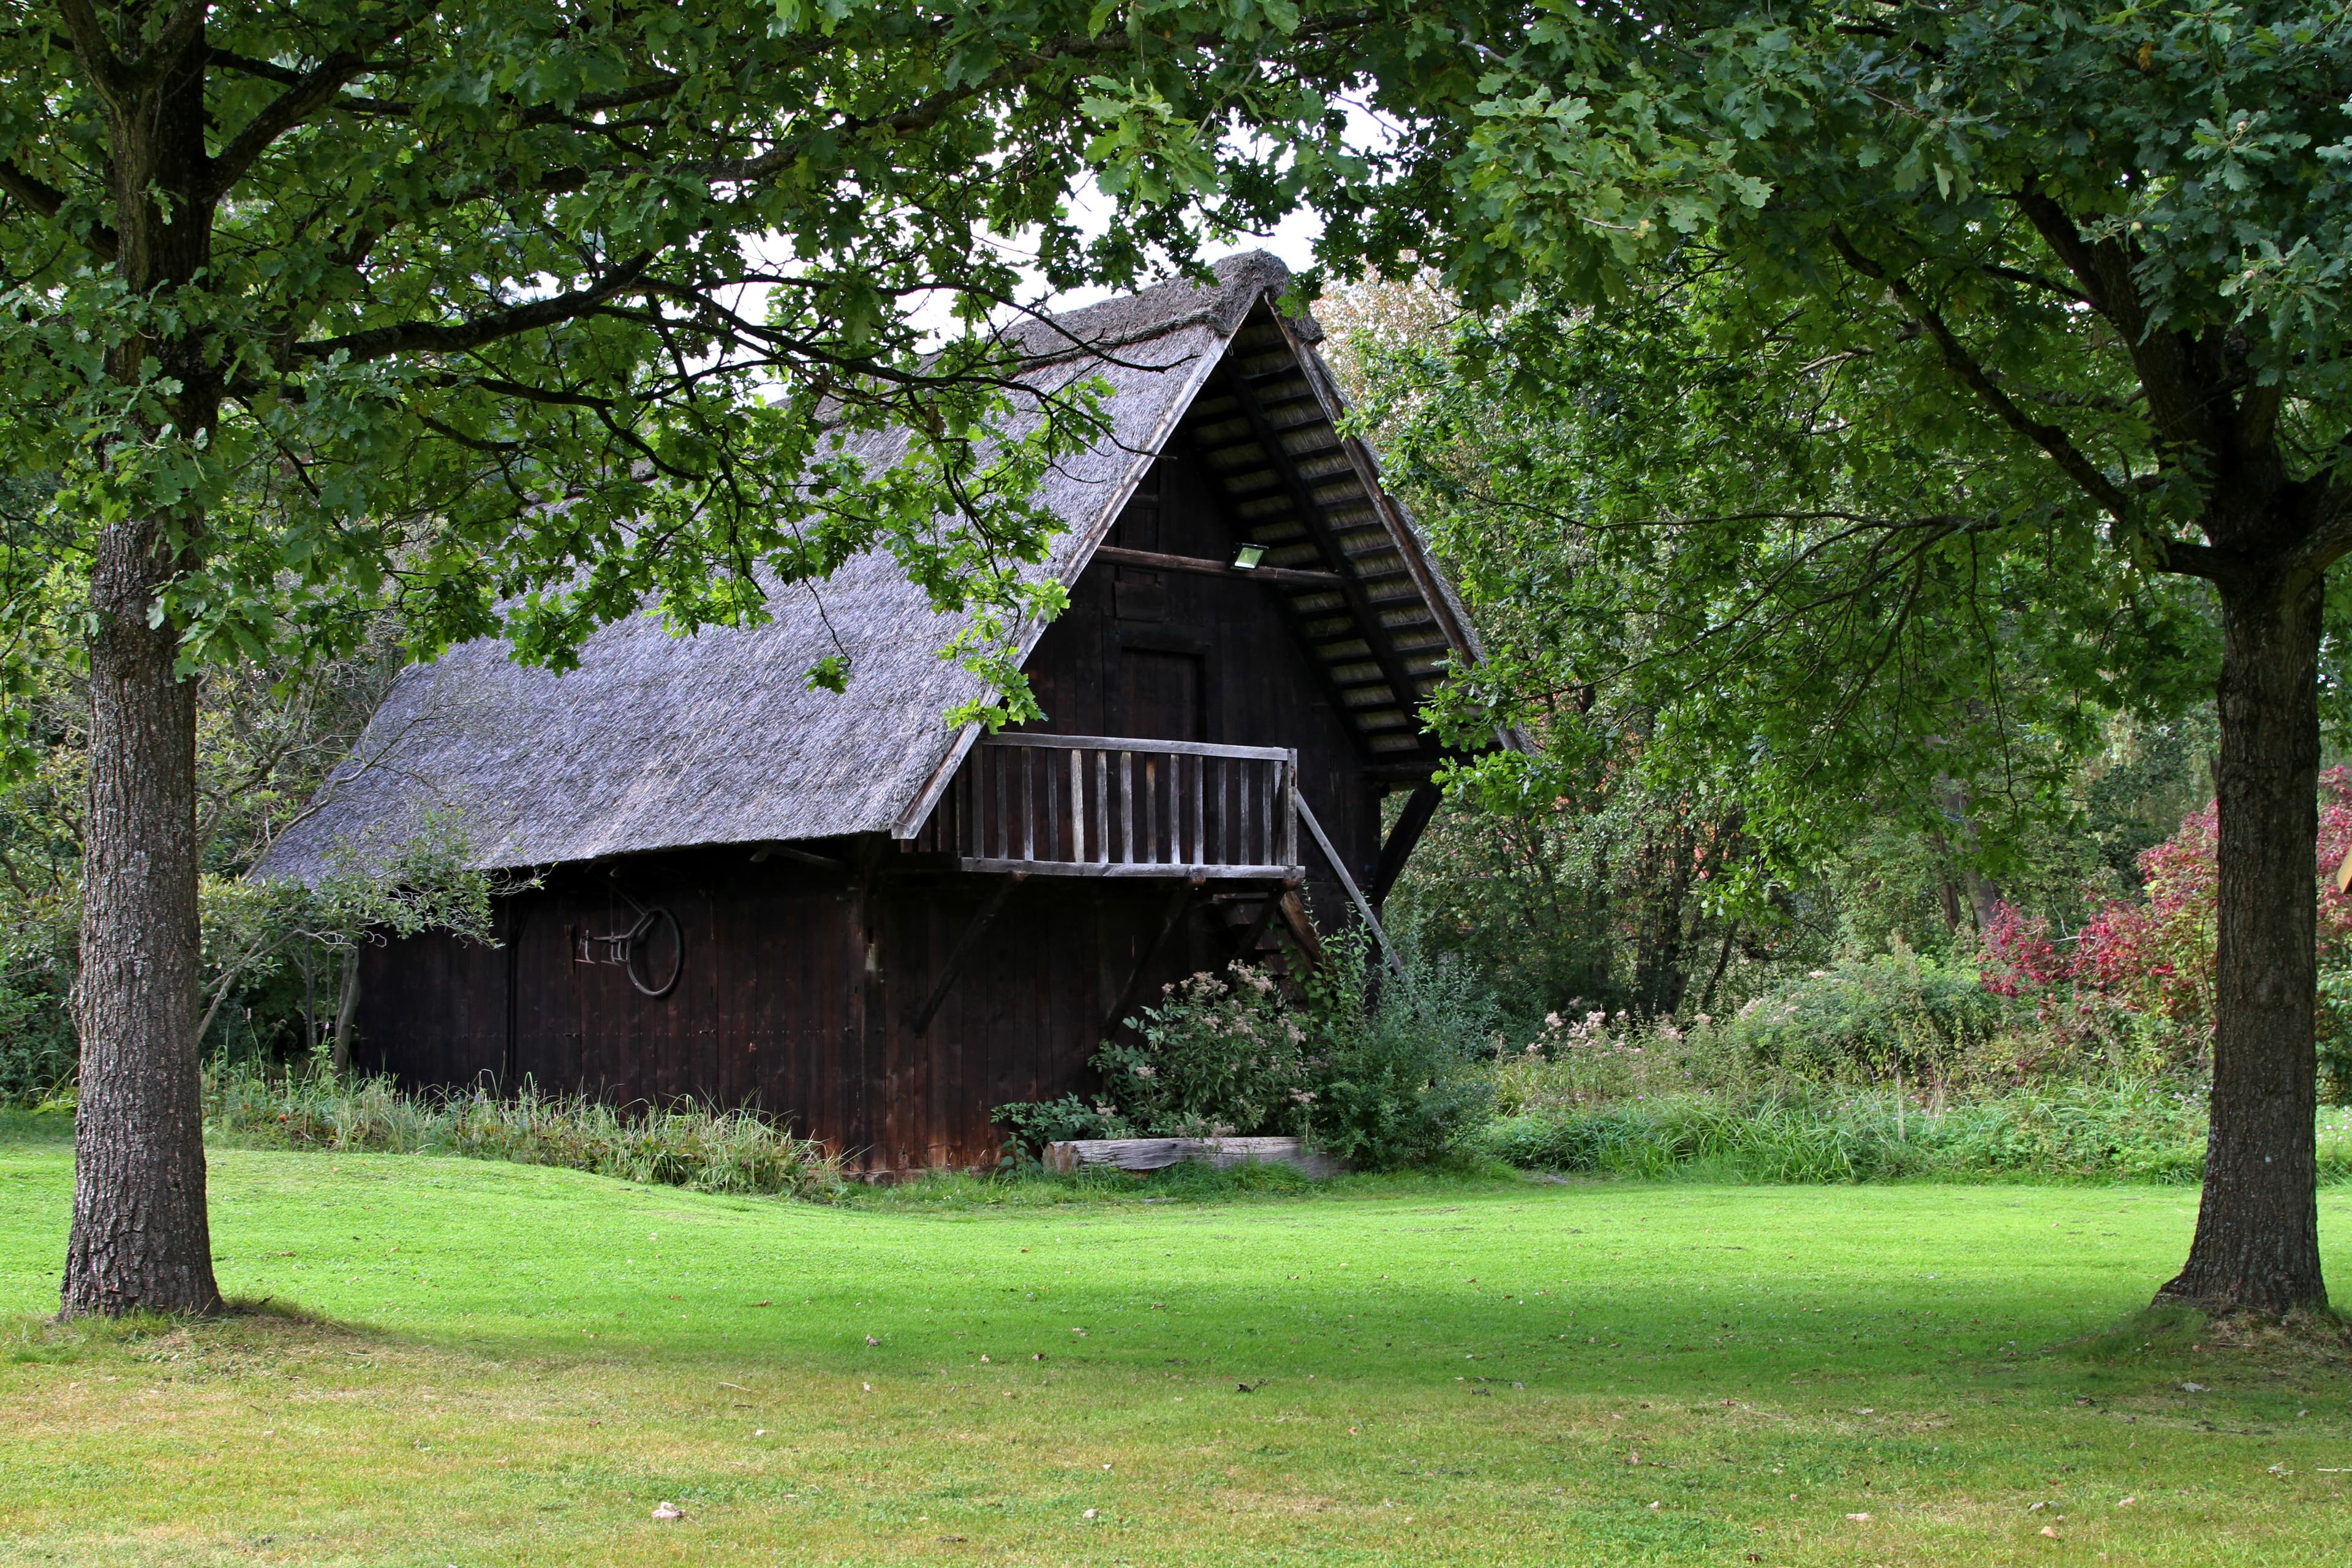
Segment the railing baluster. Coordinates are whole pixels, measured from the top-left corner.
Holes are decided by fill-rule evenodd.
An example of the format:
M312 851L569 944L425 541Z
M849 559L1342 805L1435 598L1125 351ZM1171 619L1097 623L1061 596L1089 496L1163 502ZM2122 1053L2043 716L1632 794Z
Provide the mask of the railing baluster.
M1123 864L1135 864L1133 822L1133 756L1130 751L1122 750L1119 753L1119 804L1120 858Z
M1036 860L1035 821L1032 759L1032 753L1026 749L1019 749L1023 820L1024 859Z
M1194 786L1192 798L1192 856L1189 864L1199 865L1207 863L1203 839L1205 815L1204 799L1208 758L1194 758Z
M1239 830L1237 846L1240 864L1252 864L1249 831L1251 817L1251 785L1254 763L1244 759L1239 769Z
M1286 865L1297 864L1298 858L1297 847L1298 773L1295 752L1283 765L1288 781L1288 792L1286 796L1280 854L1282 862Z
M1275 803L1283 784L1283 765L1279 763L1270 763L1268 785L1262 799L1262 834L1266 854L1266 863L1274 863L1276 858L1273 821Z
M1059 816L1060 790L1054 770L1053 752L1045 752L1039 758L1046 811L1046 859L1053 860L1061 858Z
M1108 751L1096 752L1096 819L1098 862L1104 864L1109 863L1111 852L1111 838L1109 824Z
M1157 761L1147 754L1144 763L1145 804L1143 819L1144 859L1147 863L1160 864L1159 844L1158 779Z
M1068 754L1071 825L1071 860L1075 863L1083 862L1087 859L1086 847L1084 771L1085 752L1073 749Z
M1009 813L1007 808L1006 767L1008 760L1000 749L994 769L994 805L993 822L999 858L1010 858ZM984 833L982 840L985 844L988 836Z

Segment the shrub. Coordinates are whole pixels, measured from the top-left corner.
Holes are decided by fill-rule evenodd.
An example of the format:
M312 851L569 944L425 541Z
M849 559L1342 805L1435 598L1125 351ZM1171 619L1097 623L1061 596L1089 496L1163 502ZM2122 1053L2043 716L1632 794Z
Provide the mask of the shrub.
M2028 1010L1981 985L1973 969L1943 965L1913 953L1899 952L1815 971L1803 980L1750 1001L1725 1026L1727 1042L1749 1067L1768 1075L1815 1084L1874 1084L1899 1077L1913 1084L1942 1089L1965 1072L1971 1058L1981 1057L2005 1026L2022 1020Z
M1429 1161L1444 1153L1490 1113L1494 1078L1481 1068L1497 1047L1493 995L1450 956L1426 962L1409 948L1402 970L1384 973L1367 1005L1367 959L1363 942L1343 939L1331 943L1331 964L1308 983L1317 1037L1307 1121L1313 1143L1339 1159L1366 1169L1391 1169Z
M1203 972L1163 991L1164 1002L1128 1023L1143 1037L1139 1044L1107 1041L1090 1061L1103 1082L1097 1096L998 1106L992 1116L1030 1150L1064 1139L1298 1134L1340 1159L1370 1168L1391 1168L1432 1158L1486 1113L1494 1085L1478 1063L1495 1049L1492 1000L1453 963L1413 963L1370 984L1363 942L1343 935L1328 944L1329 964L1305 981L1303 1001L1292 1001L1270 974L1236 962L1222 976Z
M1533 1109L1557 1109L1658 1098L1677 1093L1718 1090L1745 1083L1752 1075L1734 1056L1725 1031L1703 1015L1686 1028L1671 1019L1638 1020L1622 1012L1613 1016L1595 1009L1574 1021L1551 1014L1536 1037L1523 1050L1500 1054L1495 1076L1496 1110L1505 1116Z
M1299 1131L1311 1099L1307 1028L1272 975L1237 961L1222 976L1203 971L1163 988L1161 1003L1126 1023L1142 1036L1141 1044L1104 1041L1089 1064L1102 1079L1102 1091L1089 1101L1074 1095L1054 1101L999 1105L992 1115L1030 1149L1070 1139L1261 1135Z
M2218 816L2210 804L2186 816L2172 837L2137 856L2145 895L2138 902L2110 901L2084 926L2062 958L2044 921L2003 906L1985 932L1984 974L1988 989L2032 1003L2053 1033L2077 1042L2101 1037L2140 1070L2203 1071L2210 1048L2216 1003ZM2352 771L2337 765L2319 780L2319 827L2315 847L2317 954L2320 971L2318 1028L2319 1058L2335 1098L2352 1096L2352 896L2336 890L2333 879L2352 844Z
M1192 1137L1268 1134L1298 1131L1310 1093L1307 1029L1272 975L1236 961L1222 977L1203 972L1163 990L1164 1002L1130 1022L1143 1037L1140 1045L1107 1041L1091 1061L1125 1120L1143 1135Z
M249 1146L329 1151L431 1152L563 1167L637 1182L707 1192L822 1197L842 1187L840 1163L817 1143L797 1138L751 1110L642 1106L617 1108L586 1097L543 1093L529 1083L509 1099L463 1091L409 1094L386 1077L340 1080L329 1075L293 1073L273 1079L246 1067L214 1067L205 1077L207 1133Z

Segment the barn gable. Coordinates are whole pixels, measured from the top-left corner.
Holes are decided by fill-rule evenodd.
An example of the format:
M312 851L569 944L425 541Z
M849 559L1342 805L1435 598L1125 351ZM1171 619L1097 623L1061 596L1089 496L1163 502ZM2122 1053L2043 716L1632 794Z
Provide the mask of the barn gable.
M604 629L589 641L578 669L562 677L514 664L496 639L479 640L403 674L352 757L260 865L258 875L310 878L324 870L335 844L393 840L436 810L458 816L483 866L546 866L650 851L889 831L904 841L923 831L979 735L949 731L940 715L975 692L972 678L936 656L960 625L933 612L887 556L867 554L823 584L783 590L770 625L671 637L651 615ZM1451 658L1475 655L1465 616L1380 480L1369 451L1336 429L1342 405L1314 346L1320 330L1275 310L1287 272L1260 253L1221 262L1213 289L1176 282L1018 330L1042 384L1098 374L1112 384L1110 436L1054 474L1045 497L1067 525L1041 568L1070 583L1136 552L1108 541L1160 458L1181 449L1212 475L1234 537L1263 548L1261 591L1274 591L1360 757L1399 778L1425 776L1438 752L1412 717ZM803 672L834 651L847 653L853 676L846 694L807 690ZM1232 572L1228 562L1189 560L1171 570ZM1024 658L1050 627L1029 631Z

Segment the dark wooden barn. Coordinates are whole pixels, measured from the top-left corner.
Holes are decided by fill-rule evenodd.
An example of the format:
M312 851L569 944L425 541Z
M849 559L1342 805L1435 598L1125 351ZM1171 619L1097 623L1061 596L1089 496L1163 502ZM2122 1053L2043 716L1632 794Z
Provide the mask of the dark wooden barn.
M1334 429L1341 409L1311 321L1280 316L1281 264L1256 254L1222 263L1214 289L1173 283L1025 329L1036 363L1110 381L1115 433L1052 479L1048 499L1068 525L1046 566L1070 586L1070 609L1033 638L1024 664L1049 718L992 737L941 722L971 679L936 654L954 632L884 558L854 561L821 595L781 594L772 625L672 638L649 616L601 632L569 676L520 668L487 641L405 673L313 811L272 850L260 875L313 878L345 843L384 844L432 816L455 814L481 865L535 872L538 885L502 901L498 948L427 935L364 950L354 1062L416 1085L518 1081L659 1102L685 1095L765 1108L877 1172L993 1163L993 1105L1085 1089L1097 1040L1168 980L1346 923L1382 900L1430 813L1440 750L1413 712L1449 663L1475 656L1467 623L1360 445ZM838 640L852 663L846 695L806 690L802 673ZM1383 797L1407 796L1384 836Z

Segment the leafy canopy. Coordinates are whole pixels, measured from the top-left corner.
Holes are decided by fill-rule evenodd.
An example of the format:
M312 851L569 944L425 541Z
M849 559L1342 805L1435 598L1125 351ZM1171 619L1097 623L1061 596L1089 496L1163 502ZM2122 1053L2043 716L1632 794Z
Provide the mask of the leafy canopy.
M1735 784L1769 808L1753 826L1800 840L1828 833L1865 781L1958 779L1977 800L2046 791L2016 760L2084 732L2077 699L2103 708L2175 705L2211 679L2217 648L2176 574L2231 584L2320 574L2352 542L2344 328L2352 215L2352 19L2341 7L2178 0L2099 11L2001 4L1698 4L1632 9L1609 5L1410 5L1422 52L1379 84L1401 130L1361 187L1337 170L1320 189L1330 258L1400 274L1428 266L1475 312L1457 357L1398 398L1421 422L1401 445L1447 507L1478 497L1488 551L1475 590L1530 612L1476 693L1524 689L1549 701L1613 676L1665 715L1652 749L1673 766Z
M1315 25L1286 0L1103 5L1058 0L260 0L166 5L59 1L18 8L0 52L0 458L47 503L12 510L0 552L0 671L22 695L28 664L78 645L93 551L110 523L159 517L170 570L159 613L181 630L186 665L244 658L279 666L341 651L387 600L403 613L413 655L501 629L525 658L563 667L588 631L655 598L676 627L758 619L779 585L822 579L856 552L887 549L941 609L968 611L975 630L957 653L1024 712L1027 696L1002 651L1011 624L1054 609L1057 590L1028 574L1054 521L1028 498L1042 469L1097 428L1088 385L1023 384L984 321L1024 298L1016 236L1048 289L1135 280L1158 256L1191 259L1193 216L1233 224L1278 204L1325 141L1320 100L1260 68L1261 46ZM1113 206L1090 239L1068 217L1065 197L1097 178ZM1224 134L1274 122L1291 127L1280 162ZM809 673L835 686L852 674L836 657Z

